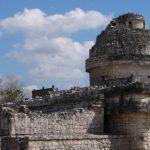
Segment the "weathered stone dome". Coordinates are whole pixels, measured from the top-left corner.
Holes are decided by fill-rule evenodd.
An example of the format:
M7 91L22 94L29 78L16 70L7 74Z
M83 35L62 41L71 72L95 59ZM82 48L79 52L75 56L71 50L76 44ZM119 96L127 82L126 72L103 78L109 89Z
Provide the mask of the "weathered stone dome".
M108 26L105 31L104 31L98 36L95 44L90 51L90 58L97 57L104 57L102 58L103 60L106 56L108 60L111 59L111 60L114 59L133 59L129 57L137 55L150 55L150 48L149 50L150 44L150 32L149 30L145 30L145 27L139 28L132 26L132 28L127 26L126 27L126 22L132 19L137 19L139 22L139 18L143 24L145 22L144 17L140 15L134 14L136 15L129 13L131 14L126 14L118 17L118 18L112 20Z
M98 70L102 69L102 66L106 66L107 65L111 66L111 70L115 64L146 64L150 64L150 30L145 29L145 21L143 16L136 14L131 13L127 13L127 14L122 15L117 18L113 19L107 27L101 34L97 36L97 39L95 44L91 49L89 53L89 59L86 60L86 68L87 72L92 73L94 77L96 74L98 77L97 71L93 74L93 70ZM110 74L109 70L103 75L108 75ZM118 70L114 69L113 68L117 73ZM132 73L134 74L135 73L131 71L131 75ZM104 69L107 67L103 68Z

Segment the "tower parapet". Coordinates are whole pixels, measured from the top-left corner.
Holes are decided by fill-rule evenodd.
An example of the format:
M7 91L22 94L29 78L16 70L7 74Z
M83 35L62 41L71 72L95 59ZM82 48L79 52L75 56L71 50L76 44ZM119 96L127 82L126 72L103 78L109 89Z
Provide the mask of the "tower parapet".
M127 13L127 14L122 15L117 18L114 19L110 22L109 27L113 27L111 28L118 27L127 28L131 28L135 29L133 28L140 29L145 29L145 20L143 16L138 14L131 13Z

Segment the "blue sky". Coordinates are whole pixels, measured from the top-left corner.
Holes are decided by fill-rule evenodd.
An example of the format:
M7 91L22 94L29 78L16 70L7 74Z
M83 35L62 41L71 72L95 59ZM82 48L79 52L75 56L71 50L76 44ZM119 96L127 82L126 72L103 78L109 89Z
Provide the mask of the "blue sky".
M24 84L27 88L39 87L39 88L43 86L48 87L53 84L61 88L67 88L74 85L85 86L89 85L88 75L85 71L84 61L88 56L88 49L94 44L96 37L106 26L110 19L124 13L131 12L142 14L145 17L148 27L150 23L149 9L150 1L148 0L128 0L124 1L118 0L113 1L111 0L59 0L61 1L53 0L0 0L0 69L0 77L2 78L8 75L12 75L18 77Z

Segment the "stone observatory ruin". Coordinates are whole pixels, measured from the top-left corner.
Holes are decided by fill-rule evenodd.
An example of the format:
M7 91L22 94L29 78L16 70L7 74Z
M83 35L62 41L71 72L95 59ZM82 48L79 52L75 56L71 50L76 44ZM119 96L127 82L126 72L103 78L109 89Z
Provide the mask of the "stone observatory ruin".
M95 45L89 50L89 57L86 61L86 70L90 76L90 86L82 88L76 87L66 90L59 90L53 86L47 89L43 88L39 90L33 90L32 94L33 98L30 100L18 101L14 103L7 103L2 105L0 109L0 144L1 150L150 150L150 30L146 29L144 16L132 13L127 13L112 20L105 30L99 35L97 37Z

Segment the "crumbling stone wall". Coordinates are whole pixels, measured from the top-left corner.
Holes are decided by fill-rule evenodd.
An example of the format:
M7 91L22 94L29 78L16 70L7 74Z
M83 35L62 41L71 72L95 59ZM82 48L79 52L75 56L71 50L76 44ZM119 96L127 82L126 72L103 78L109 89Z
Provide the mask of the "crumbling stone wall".
M25 114L20 114L22 113L15 114L15 116L13 119L12 129L11 134L17 134L21 135L26 134L42 134L40 135L47 134L63 134L80 133L84 133L88 132L97 134L102 133L103 133L103 118L102 114L104 114L100 111L95 112L93 111L81 109L82 110L77 110L65 112L54 112L49 114L37 113L30 113L29 115Z
M12 115L14 111L14 110L8 107L2 107L0 111L0 118L1 120L0 125L1 123L0 128L0 135L10 135L11 131L12 121L13 115Z
M103 124L104 126L103 119L104 116L103 107L100 107L92 106L92 104L86 102L80 103L79 103L58 104L54 106L50 106L46 108L30 108L28 112L19 112L17 111L13 113L13 117L11 117L10 121L10 126L9 131L10 129L10 135L43 135L47 134L52 135L59 134L88 133L98 134L103 133Z

